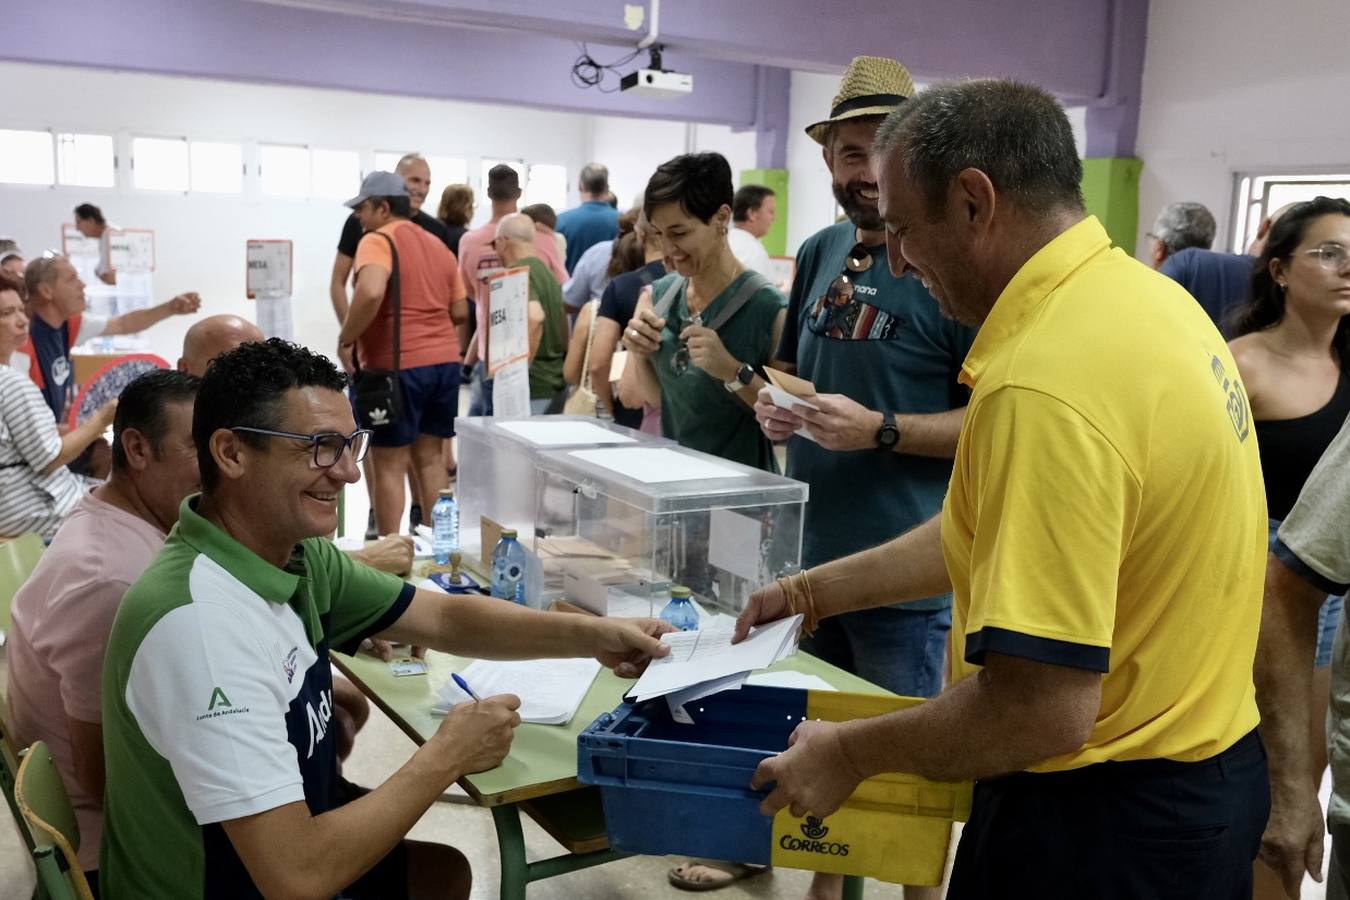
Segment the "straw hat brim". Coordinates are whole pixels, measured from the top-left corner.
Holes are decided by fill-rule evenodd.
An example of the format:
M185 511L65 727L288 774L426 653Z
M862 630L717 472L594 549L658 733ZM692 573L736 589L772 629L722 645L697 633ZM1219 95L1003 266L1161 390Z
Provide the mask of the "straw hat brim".
M808 136L822 146L825 144L829 125L835 123L863 117L886 116L895 111L896 105L877 105L851 110L834 117L812 124L805 129Z

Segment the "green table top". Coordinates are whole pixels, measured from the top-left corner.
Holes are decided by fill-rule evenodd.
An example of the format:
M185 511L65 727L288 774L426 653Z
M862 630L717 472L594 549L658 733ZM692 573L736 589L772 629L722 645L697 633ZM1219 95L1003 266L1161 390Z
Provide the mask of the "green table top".
M577 788L577 738L601 713L615 710L634 681L619 678L607 669L602 669L573 719L566 725L521 724L518 729L511 752L499 768L460 779L460 785L482 806L495 806L559 793ZM434 651L427 652L428 676L393 676L388 664L364 652L351 657L334 651L330 655L335 665L355 683L413 740L423 744L438 728L442 718L431 714L432 705L442 685L449 681L452 672L461 671L472 660ZM768 671L795 671L820 676L840 691L877 694L888 693L875 685L800 651Z

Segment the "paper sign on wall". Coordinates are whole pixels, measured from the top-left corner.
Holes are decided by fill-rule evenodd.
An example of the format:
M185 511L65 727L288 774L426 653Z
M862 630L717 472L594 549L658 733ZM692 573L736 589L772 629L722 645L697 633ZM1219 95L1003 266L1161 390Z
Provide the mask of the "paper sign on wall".
M100 239L88 237L82 234L74 224L62 224L61 241L63 255L69 258L79 257L92 259L97 261L100 255Z
M155 267L155 248L154 231L147 229L109 229L106 233L108 244L108 256L111 267L119 272L128 271L153 271Z
M487 308L489 322L487 355L489 376L495 377L508 366L517 362L528 362L529 350L528 317L528 299L529 270L525 266L499 271L488 280L489 292Z
M795 277L796 261L794 257L770 257L769 270L765 273L771 283L785 291L789 291Z
M291 240L247 240L246 245L246 295L248 299L292 296L293 246Z
M493 379L493 416L511 419L531 416L528 371L528 363L524 360L519 360L497 372Z

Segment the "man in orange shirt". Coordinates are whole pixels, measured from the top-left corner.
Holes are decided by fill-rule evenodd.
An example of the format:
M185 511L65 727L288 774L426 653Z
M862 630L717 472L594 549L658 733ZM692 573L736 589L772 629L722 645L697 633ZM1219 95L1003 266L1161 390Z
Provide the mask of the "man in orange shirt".
M411 222L411 201L403 179L392 172L374 172L363 181L360 193L346 204L354 210L365 232L355 256L356 283L354 295L339 336L339 354L349 371L354 368L353 354L365 369L397 369L402 408L390 423L362 421L361 426L372 429L376 524L380 534L397 534L404 503L404 477L410 462L417 471L422 509L429 511L449 479L441 458L442 442L453 435L453 422L457 412L462 346L468 341L466 293L455 258L444 244ZM392 305L384 301L396 272L399 295L399 359L394 358L395 326Z

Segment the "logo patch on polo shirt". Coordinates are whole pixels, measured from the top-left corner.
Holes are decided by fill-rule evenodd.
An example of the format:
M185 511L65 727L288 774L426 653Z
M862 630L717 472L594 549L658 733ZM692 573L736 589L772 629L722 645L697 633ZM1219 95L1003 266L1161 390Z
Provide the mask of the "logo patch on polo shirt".
M217 685L213 689L208 702L207 711L196 717L197 721L235 714L250 712L249 707L234 707L221 687Z
M288 683L291 683L297 668L298 646L293 646L282 663L282 669L287 678Z
M1222 362L1218 357L1211 355L1211 370L1220 386L1227 396L1227 411L1240 442L1245 442L1250 432L1250 407L1242 384L1235 377L1230 379Z

